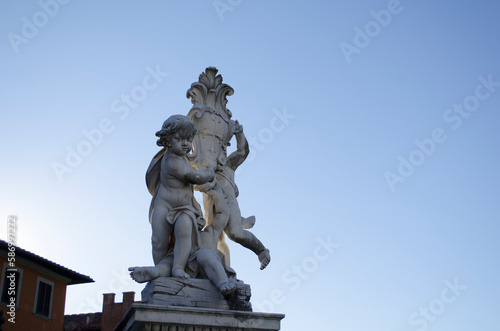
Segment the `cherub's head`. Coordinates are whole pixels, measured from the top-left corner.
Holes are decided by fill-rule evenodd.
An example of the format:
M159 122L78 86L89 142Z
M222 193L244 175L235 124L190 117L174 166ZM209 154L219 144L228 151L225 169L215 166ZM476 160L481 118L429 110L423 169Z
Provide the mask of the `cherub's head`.
M181 115L173 115L164 122L160 131L156 132L156 136L159 137L157 144L159 146L163 146L169 148L173 145L171 140L174 135L179 138L188 140L191 142L197 132L197 130L194 124L190 119L185 116Z

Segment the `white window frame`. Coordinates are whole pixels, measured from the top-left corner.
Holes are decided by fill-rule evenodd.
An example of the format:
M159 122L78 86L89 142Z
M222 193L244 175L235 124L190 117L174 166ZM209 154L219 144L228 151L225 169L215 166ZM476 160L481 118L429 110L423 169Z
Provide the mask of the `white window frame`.
M38 275L37 280L33 310L33 314L36 316L41 317L47 319L51 319L52 310L53 298L54 286L54 282L40 276L39 277ZM48 316L46 316L36 312L37 304L38 304L39 288L40 282L43 282L51 286L50 300L49 307L49 312Z

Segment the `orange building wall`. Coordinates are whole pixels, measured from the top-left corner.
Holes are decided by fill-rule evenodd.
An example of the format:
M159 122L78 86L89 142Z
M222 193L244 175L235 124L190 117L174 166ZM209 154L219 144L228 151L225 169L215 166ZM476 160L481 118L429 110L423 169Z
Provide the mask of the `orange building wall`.
M24 265L16 261L16 266L23 270L22 278L20 286L20 295L18 298L18 307L15 313L15 329L18 330L50 331L55 330L63 330L64 312L66 289L67 284L63 282ZM54 283L51 314L51 320L33 314L36 294L36 288L38 275ZM7 313L10 309L4 304L0 302L0 308L4 308L4 318L7 320L3 326L5 330L13 329L8 321L10 317ZM7 262L6 257L0 256L0 266L3 267L4 262ZM5 276L2 274L2 278Z

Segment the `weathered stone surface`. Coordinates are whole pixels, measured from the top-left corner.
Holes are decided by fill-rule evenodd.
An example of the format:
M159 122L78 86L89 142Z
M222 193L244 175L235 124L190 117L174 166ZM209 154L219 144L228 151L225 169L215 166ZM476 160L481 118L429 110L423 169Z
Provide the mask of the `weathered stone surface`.
M173 306L196 307L233 310L248 311L252 311L250 302L251 292L250 286L241 281L236 282L236 289L231 298L225 299L218 289L207 279L200 279L192 278L186 279L171 277L162 277L149 281L142 293L142 303L164 306Z
M232 113L227 107L227 96L233 95L233 89L228 85L222 83L222 77L214 67L209 67L199 77L198 82L193 83L187 93L193 105L187 116L171 115L156 134L160 138L157 143L162 148L153 158L147 171L146 180L149 192L153 195L150 211L150 221L152 228L152 246L154 266L144 266L130 267L131 277L139 283L148 282L142 293L142 303L133 305L116 330L136 331L141 330L187 330L238 331L279 330L282 314L252 313L250 299L251 293L250 286L235 280L237 274L230 266L229 247L223 238L227 237L256 254L261 270L267 267L271 260L270 250L249 230L255 222L255 216L242 217L238 203L239 191L235 181L236 170L247 158L250 148L241 124L232 118ZM203 193L204 216L199 204L195 199L193 188ZM227 148L233 137L236 141L236 149L229 154Z
M162 307L154 305L142 304L133 304L127 312L125 316L114 331L214 331L275 331L280 330L280 321L284 318L283 314L260 313L239 311L233 311L214 309L182 307Z

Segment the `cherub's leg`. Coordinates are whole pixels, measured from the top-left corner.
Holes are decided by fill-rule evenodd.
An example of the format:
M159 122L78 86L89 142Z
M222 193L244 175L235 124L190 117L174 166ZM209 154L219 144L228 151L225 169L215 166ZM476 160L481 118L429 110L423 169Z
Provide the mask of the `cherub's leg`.
M227 225L229 220L230 214L230 210L227 202L227 198L223 194L220 186L216 185L208 194L209 198L204 200L204 204L207 201L208 205L209 214L212 216L212 220L210 222L213 232L214 241L217 242L217 247L224 255L225 263L230 266L230 251L228 246L225 241L224 232L223 232Z
M220 260L214 251L208 248L201 248L197 253L197 258L198 262L210 281L216 286L225 297L230 297L233 293L236 287L234 282L230 282Z
M234 241L251 250L258 255L266 249L260 240L252 233L240 227L231 227L229 223L225 231L229 238Z
M174 257L172 269L172 274L174 277L185 278L189 278L189 275L185 272L185 268L187 264L191 252L192 244L192 236L193 226L191 218L185 213L181 213L175 222L174 231L175 238L174 253Z
M156 266L166 255L168 250L169 238L172 232L172 225L167 222L166 219L168 211L165 207L159 206L153 210L151 219L152 233L152 250L153 260Z
M241 214L238 206L236 200L233 200L230 205L230 209L231 215L228 223L224 231L228 236L232 240L253 251L258 257L261 264L261 269L263 269L269 264L270 260L270 255L269 250L267 250L260 240L252 233L242 228L241 218Z
M221 251L223 253L225 261L224 261L226 265L230 266L230 252L229 247L225 240L225 235L226 234L222 233L218 240L217 245L217 249Z
M165 257L154 267L157 269L158 273L158 277L171 277L172 273L173 256L171 255Z
M210 223L213 229L213 235L216 242L221 235L224 229L227 225L230 215L230 210L226 198L221 191L220 186L216 185L213 189L206 193L210 198L209 200L211 205L209 208L211 209L211 214L213 218Z

